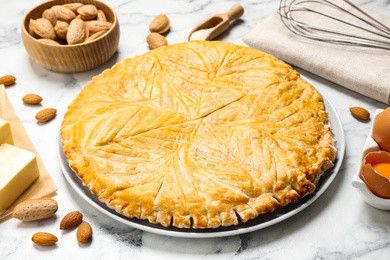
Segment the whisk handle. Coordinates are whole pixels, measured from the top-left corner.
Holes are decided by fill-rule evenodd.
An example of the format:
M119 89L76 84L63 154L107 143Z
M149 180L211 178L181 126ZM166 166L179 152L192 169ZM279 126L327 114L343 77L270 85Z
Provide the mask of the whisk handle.
M244 14L244 10L241 4L236 4L232 6L226 13L227 16L229 21L234 20L239 18Z

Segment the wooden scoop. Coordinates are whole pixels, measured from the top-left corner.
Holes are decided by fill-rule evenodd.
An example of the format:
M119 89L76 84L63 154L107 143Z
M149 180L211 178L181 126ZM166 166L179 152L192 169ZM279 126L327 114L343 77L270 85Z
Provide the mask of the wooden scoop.
M239 4L235 4L230 10L225 13L220 14L216 14L212 16L194 28L189 35L188 40L196 40L194 39L203 40L211 40L223 32L227 30L230 26L230 21L237 19L243 15L244 11L243 7Z

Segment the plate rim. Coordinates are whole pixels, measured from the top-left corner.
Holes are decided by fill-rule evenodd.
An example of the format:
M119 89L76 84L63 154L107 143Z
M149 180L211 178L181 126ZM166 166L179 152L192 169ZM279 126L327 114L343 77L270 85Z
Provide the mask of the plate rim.
M61 140L61 129L62 123L61 121L57 135L57 145L56 150L58 159L62 173L72 189L90 205L106 216L115 220L129 227L136 228L147 232L165 236L185 238L211 238L233 236L253 232L279 223L297 214L310 205L320 197L331 184L337 175L341 167L345 152L345 137L342 123L336 109L324 93L320 90L311 82L301 75L302 79L312 85L322 96L326 109L331 127L335 136L337 151L336 161L334 167L325 172L329 175L321 186L312 193L308 195L309 199L303 201L303 198L294 203L296 207L290 211L265 222L247 227L237 228L237 226L231 226L231 230L227 227L222 227L214 229L186 229L172 228L175 230L170 230L170 227L165 228L161 225L148 223L142 224L135 222L148 222L148 220L141 220L128 218L117 213L103 202L96 202L97 196L91 193L87 187L83 185L80 179L70 168L64 155ZM272 213L267 213L268 215L277 214L279 209L287 208L289 205L278 209ZM79 181L79 184L74 180L76 177ZM85 194L86 188L90 194ZM325 177L321 176L320 182Z

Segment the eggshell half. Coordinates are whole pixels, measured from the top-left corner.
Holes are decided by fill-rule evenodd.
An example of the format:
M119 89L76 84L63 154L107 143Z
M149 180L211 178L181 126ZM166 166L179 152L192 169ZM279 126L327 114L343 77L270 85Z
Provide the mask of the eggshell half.
M382 150L390 152L390 107L389 107L383 111L379 114L377 116L373 124L372 137L378 145L380 148Z
M367 186L371 192L378 196L383 198L390 199L390 180L380 174L373 169L372 165L380 163L390 163L390 152L382 151L378 151L376 152L371 152L366 155L364 160L364 165L361 171L360 176Z

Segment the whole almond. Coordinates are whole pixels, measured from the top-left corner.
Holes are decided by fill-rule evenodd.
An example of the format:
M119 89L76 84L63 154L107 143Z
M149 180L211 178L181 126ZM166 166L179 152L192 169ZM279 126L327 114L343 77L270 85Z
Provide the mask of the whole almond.
M67 31L68 33L69 24L67 22L61 21L57 21L54 27L55 32L58 38L62 39L66 39Z
M14 84L16 80L16 78L12 75L5 75L1 77L0 78L0 85L8 86Z
M156 16L150 24L149 27L150 32L153 32L161 34L166 33L170 28L170 21L168 17L164 14L159 14L161 15Z
M368 120L370 118L370 114L365 108L359 107L350 107L349 109L352 115L356 118L360 120Z
M40 104L42 101L43 100L42 97L36 94L26 94L22 99L24 103L31 105L33 105Z
M54 235L50 233L44 232L36 232L32 237L32 241L37 244L43 246L49 246L55 244L58 240L58 238Z
M67 4L63 4L62 6L66 7L75 13L77 13L77 9L83 6L85 4L79 3L71 3Z
M45 44L54 45L61 45L60 43L54 40L42 38L36 40L38 41Z
M39 37L35 32L33 28L35 27L33 25L35 21L36 20L30 19L28 27L28 33L34 38L39 38Z
M68 8L64 6L56 6L58 7L54 8L55 14L58 20L65 21L65 22L69 22L74 19L75 19L76 15L73 11Z
M57 110L53 108L45 108L37 113L35 117L38 122L41 123L46 122L54 118L56 115Z
M55 34L54 28L51 23L50 21L45 18L38 18L38 19L30 21L31 22L31 28L35 34L42 38L45 38L54 40L56 35Z
M105 31L110 29L112 27L112 23L110 22L100 21L95 20L91 21L87 21L86 23L89 29L90 34L93 34L100 31L105 30Z
M107 32L107 30L102 30L104 31L100 31L93 34L89 37L87 38L85 42L89 42L94 40L98 38Z
M77 9L77 12L84 21L87 21L95 19L97 15L98 11L98 10L95 5L87 4Z
M93 232L91 227L89 223L84 221L79 226L77 230L77 238L78 242L82 243L86 243L90 241L92 238Z
M71 212L70 212L64 216L60 223L60 229L63 230L68 230L74 228L79 225L82 222L83 218L83 214L78 211L73 211Z
M46 9L42 14L42 18L45 18L51 22L52 26L56 26L55 25L57 21L57 19L54 9Z
M50 8L53 9L54 11L58 8L62 6L61 5L54 5Z
M106 22L107 20L105 13L100 8L97 13L96 20L98 21L102 21Z
M89 30L86 24L83 20L79 19L76 19L72 20L69 26L68 31L66 37L68 44L76 44L84 42L88 37L89 35Z
M147 36L146 40L151 49L155 49L163 46L168 45L168 43L166 39L163 35L156 33L151 33Z
M51 198L43 198L41 199L33 199L24 201L20 203L14 208L12 216L17 219L24 221L32 221L50 218L56 213L58 209L58 205L56 200Z

